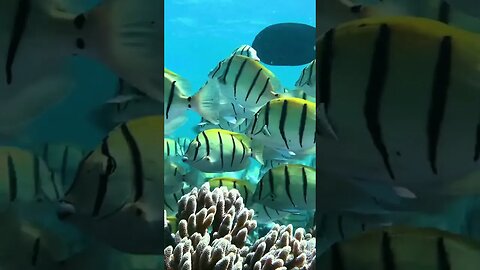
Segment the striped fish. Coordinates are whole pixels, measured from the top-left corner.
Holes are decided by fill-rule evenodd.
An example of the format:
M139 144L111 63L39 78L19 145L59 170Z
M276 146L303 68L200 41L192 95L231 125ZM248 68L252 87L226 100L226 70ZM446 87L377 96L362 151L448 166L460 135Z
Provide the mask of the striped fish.
M157 0L147 0L141 3L127 0L101 2L99 6L80 14L72 14L67 10L60 11L61 1L49 0L44 1L28 0L6 0L0 2L0 28L1 32L0 43L0 61L4 68L0 75L0 125L2 129L14 125L25 124L58 102L67 95L72 83L67 62L74 55L84 55L101 62L114 72L152 97L163 100L163 91L158 71L163 64L163 53L157 49L161 44L162 30L160 26L161 15L153 10L160 8Z
M31 204L37 202L47 201L52 203L58 201L63 195L63 187L58 176L51 172L43 160L38 156L28 151L13 147L0 147L0 202L1 212L5 212L13 205L17 203L24 204Z
M221 95L225 97L232 102L236 102L240 105L250 110L255 111L271 100L278 96L277 91L282 89L280 82L273 73L257 61L249 57L241 55L234 55L220 62L209 74L210 79L209 84L213 84L217 87L210 87L211 91L216 93L217 98Z
M282 149L291 152L301 152L308 151L314 148L315 144L316 115L314 102L309 101L297 98L278 98L266 103L262 108L255 116L248 130L248 134L255 140L276 149Z
M183 158L184 162L203 172L230 172L242 170L249 166L251 157L262 163L262 153L263 149L260 147L253 147L250 139L246 135L242 134L220 129L211 129L200 132L190 144Z
M294 164L286 164L270 170L261 178L257 185L253 198L256 203L260 203L273 209L293 212L297 212L303 210L314 210L316 206L315 203L316 199L315 190L316 182L315 169L311 167Z
M233 51L231 56L237 55L241 55L252 58L253 59L256 61L260 61L260 60L257 55L257 53L255 49L248 45L241 45Z
M188 81L182 77L175 73L165 68L164 71L164 78L165 100L164 113L166 122L175 119L184 115L189 107L189 99L190 85Z
M244 203L248 208L252 201L251 197L255 191L255 185L251 184L248 180L237 179L228 177L216 177L208 180L211 190L215 188L224 186L231 190L232 188L237 189L242 197Z
M453 234L433 229L422 229L403 227L392 227L368 232L356 238L340 243L336 243L326 252L317 257L317 265L319 269L330 270L356 270L411 269L434 270L440 269L461 270L474 270L480 263L480 245L471 239L463 238Z
M37 155L41 156L47 165L49 169L59 175L64 189L68 189L73 181L78 166L85 155L84 150L77 146L72 144L66 143L45 143L35 151Z
M315 97L316 93L316 60L314 60L303 69L299 78L294 85L298 88L297 89L301 90L305 93L310 96Z
M177 139L171 138L164 138L164 158L171 157L183 156L184 154L184 147L187 146L188 148L188 144L187 141L183 141L178 138Z
M338 140L332 140L320 132L317 142L323 154L318 156L318 162L323 165L321 169L356 180L363 186L370 184L386 184L396 187L392 192L409 197L408 193L400 194L397 188L405 188L414 193L435 189L442 182L456 180L471 172L479 169L480 147L479 115L480 85L478 66L480 62L480 39L478 35L428 19L411 17L385 17L359 20L344 24L326 33L319 42L317 62L319 66L318 99L322 105L318 113L321 123L329 123ZM405 42L416 39L420 42ZM318 130L326 130L324 125Z
M58 211L59 217L78 226L83 226L90 223L87 230L116 248L126 252L149 254L163 249L160 239L163 233L155 226L163 226L163 201L162 197L164 172L163 157L158 154L163 152L163 116L150 116L133 120L122 124L109 133L98 147L84 158L80 166L73 184L66 192ZM139 242L131 241L125 234L125 229L136 236Z

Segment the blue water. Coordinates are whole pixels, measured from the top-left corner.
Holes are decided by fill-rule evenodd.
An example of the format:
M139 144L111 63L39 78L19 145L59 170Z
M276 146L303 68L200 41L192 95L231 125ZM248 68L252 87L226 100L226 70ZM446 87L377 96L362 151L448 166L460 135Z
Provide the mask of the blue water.
M206 81L208 72L220 61L229 56L234 49L244 44L251 45L256 35L267 26L278 23L293 22L315 26L315 1L308 0L289 1L285 0L271 1L237 0L165 0L165 67L182 76L190 82L193 92L197 91ZM290 67L266 66L277 75L285 87L291 88L297 80L303 66ZM190 128L182 128L175 136L196 136ZM201 119L194 113L190 113L188 127L195 125Z

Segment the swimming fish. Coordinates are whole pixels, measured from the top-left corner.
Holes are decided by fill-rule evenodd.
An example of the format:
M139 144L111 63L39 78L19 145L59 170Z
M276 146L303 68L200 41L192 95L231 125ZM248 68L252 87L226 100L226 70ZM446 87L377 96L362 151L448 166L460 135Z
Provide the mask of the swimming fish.
M317 265L322 269L366 270L389 269L413 269L432 270L436 269L467 270L473 269L480 264L480 246L476 241L443 231L432 229L424 229L404 227L390 227L369 232L347 241L335 244L326 252L317 257Z
M253 209L254 211L254 218L258 223L263 224L269 224L273 222L276 222L280 220L288 214L290 213L290 212L279 210L274 209L266 206L261 203L254 203L249 206L249 209Z
M213 86L208 88L213 96L218 100L221 96L225 97L228 101L236 103L252 111L256 111L266 103L278 96L277 91L282 89L281 84L277 77L269 70L257 61L249 57L241 55L234 55L220 62L207 76L211 79L207 82Z
M353 21L332 29L321 38L318 48L319 58L318 98L321 105L317 113L319 120L317 144L322 151L316 155L322 167L318 169L341 175L357 183L368 190L370 185L390 185L390 195L384 192L385 197L400 195L405 198L414 198L417 192L433 190L441 186L442 182L454 181L479 168L478 161L480 156L479 139L477 135L478 116L478 103L480 99L480 85L478 81L478 64L480 60L479 35L429 19L413 17L379 17ZM412 44L406 40L421 40Z
M296 154L296 152L306 152L312 150L315 145L316 115L316 103L298 98L278 98L268 102L256 113L253 121L248 129L248 135L252 137L255 141L261 142L271 148L275 148L284 152L292 152Z
M250 156L262 164L262 154L263 148L252 144L252 142L246 135L225 130L219 129L211 129L200 132L190 144L183 158L184 162L203 172L230 172L242 170L250 164Z
M163 211L163 189L164 167L163 158L159 153L163 152L163 116L149 116L130 121L122 124L113 130L104 138L99 146L82 160L73 183L67 191L58 206L58 214L61 219L72 224L106 242L118 249L126 252L135 253L156 254L163 251L162 241Z
M263 29L255 37L252 46L258 53L258 55L262 62L269 65L282 66L295 66L305 64L315 59L315 51L314 47L315 41L315 27L306 24L294 23L281 23L271 25Z
M257 184L254 196L253 195L254 202L262 204L273 209L293 212L298 211L315 209L316 205L315 203L316 197L315 192L316 180L315 169L311 167L295 164L286 164L269 170L261 179Z
M118 75L153 98L159 100L163 100L163 89L161 89L161 77L158 72L163 62L163 53L161 49L162 35L160 7L160 3L155 0L145 0L141 2L129 0L106 0L96 7L81 14L73 14L59 8L56 0L37 1L17 0L7 0L1 2L0 28L1 26L0 49L1 53L0 62L4 63L5 69L0 74L0 96L2 112L0 113L6 120L1 119L0 123L5 133L16 132L27 122L57 103L68 94L73 84L68 61L74 55L82 55L99 60ZM30 104L29 108L19 109L23 104ZM15 125L15 130L9 127Z

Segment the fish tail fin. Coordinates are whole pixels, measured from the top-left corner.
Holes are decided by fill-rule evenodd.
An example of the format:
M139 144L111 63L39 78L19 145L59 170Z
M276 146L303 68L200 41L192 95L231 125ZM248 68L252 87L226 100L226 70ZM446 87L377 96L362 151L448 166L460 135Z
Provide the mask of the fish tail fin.
M207 88L203 88L196 94L190 98L191 107L205 119L209 122L215 125L219 125L219 117L220 119L219 110L220 103L219 96L219 89L215 87L209 87Z
M162 37L163 33L162 22L162 10L161 1L155 0L106 0L101 4L84 14L78 15L74 21L76 28L80 30L77 40L77 47L87 55L95 58L103 62L115 73L130 84L155 100L163 101L163 78L161 74L163 62Z

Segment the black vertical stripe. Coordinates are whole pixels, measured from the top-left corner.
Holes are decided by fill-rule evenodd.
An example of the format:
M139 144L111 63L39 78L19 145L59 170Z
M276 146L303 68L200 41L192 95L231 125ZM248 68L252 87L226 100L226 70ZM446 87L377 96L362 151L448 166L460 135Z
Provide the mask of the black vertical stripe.
M249 194L248 189L246 185L242 186L244 187L245 197L245 201L243 202L247 205L248 204L248 200Z
M266 206L263 206L265 212L269 219L273 219L272 218L269 213Z
M444 239L441 237L437 239L437 254L438 266L438 270L450 270L451 268L451 266L449 256L445 246Z
M263 69L261 67L257 72L249 88L245 97L245 101L247 101L249 96L250 96L250 94L254 87Z
M339 244L337 242L333 244L330 249L331 253L330 252L331 258L331 269L329 270L345 270L344 261L343 263L343 258Z
M108 162L106 172L100 174L97 189L96 197L94 203L94 207L92 212L92 216L94 217L98 216L99 213L104 201L108 188L108 182L109 172L111 171L109 167L111 163ZM109 150L108 141L108 137L103 140L101 147L101 153L109 159L111 159L112 158Z
M302 86L306 83L303 83L303 79L305 75L306 69L308 68L304 68L302 71L300 78L298 80L297 84L298 86Z
M202 134L205 140L206 146L206 155L209 156L210 154L210 147L209 140L205 132L203 131L202 130Z
M283 140L287 148L288 150L289 148L289 147L286 136L285 135L285 128L287 113L288 104L288 100L284 100L283 102L280 119L279 126L279 130Z
M33 170L34 189L34 195L35 199L39 199L41 194L40 166L40 161L39 157L35 155L34 157Z
M442 122L444 117L448 91L450 80L452 40L450 36L445 36L441 40L436 63L432 85L432 92L429 111L427 128L428 144L428 157L433 174L437 174L437 149L440 136Z
M302 172L303 188L303 195L305 204L307 204L307 198L308 184L307 177L305 169L305 167L302 167Z
M10 202L12 202L16 200L17 194L17 174L13 159L9 153L7 159L7 163L9 182L9 196Z
M290 175L289 170L287 165L284 166L285 184L285 188L287 195L289 199L292 204L293 207L296 208L296 206L291 195L290 184L291 186L290 179Z
M170 88L169 95L167 103L167 106L165 114L165 118L168 119L169 119L169 113L171 106L172 105L174 96L175 88L176 81L173 81Z
M6 76L7 84L9 85L12 83L13 77L12 69L17 51L19 46L26 27L31 7L31 3L30 0L19 0L18 5L15 16L13 28L11 34L6 63L5 70L6 68Z
M306 102L303 106L302 111L300 118L299 133L299 141L300 147L303 147L303 140L305 127L306 123L307 111L307 104Z
M223 143L222 139L221 134L220 132L217 132L219 140L220 152L221 165L221 169L225 168L224 167L224 154Z
M384 270L395 270L396 268L395 262L394 259L394 254L391 248L391 240L389 235L388 232L384 232L382 236L381 249L381 255L383 267Z
M31 263L32 266L36 266L38 260L38 256L40 251L40 238L36 238L34 242L33 248L32 252Z
M451 12L450 5L445 1L441 1L440 3L438 16L437 20L446 24L449 24L450 20L450 10Z
M166 141L167 145L167 156L170 156L170 144L168 140Z
M380 111L381 101L388 73L390 39L391 31L387 24L382 24L379 28L378 36L375 42L373 55L371 62L370 74L366 94L364 106L364 115L366 119L367 127L370 133L373 143L377 149L381 156L385 166L391 179L395 179L395 177L391 166L387 149L383 140L382 130L380 120Z
M242 156L240 162L241 163L242 163L245 157L246 153L246 148L243 142L244 141L240 141L240 142L242 146Z
M258 111L256 114L255 112L254 119L250 133L251 135L255 133L255 129L258 119L259 115Z
M173 212L174 210L168 203L168 202L164 200L164 202L165 206Z
M45 142L43 150L43 154L42 156L44 161L48 164L49 162L49 145L50 144L46 143Z
M262 178L259 182L258 184L259 186L258 200L260 201L261 200L261 196L263 191L264 178Z
M233 60L234 56L233 56L231 57L230 57L227 63L227 66L225 71L219 79L219 81L223 83L224 84L228 83L226 81L226 80L229 70Z
M274 177L273 172L271 169L269 172L269 185L272 198L273 200L273 195L275 194L274 189Z
M243 72L244 67L247 61L247 59L244 59L241 65L237 74L236 75L234 83L234 97L238 96L237 95L237 85L240 78Z
M270 113L270 101L266 103L264 108L265 108L264 122L264 126L268 128L269 127Z
M335 30L333 28L326 32L321 41L318 52L320 59L316 64L319 71L320 69L319 77L317 81L317 96L319 96L319 102L325 104L325 109L327 113L328 111L330 102L331 90L331 75L332 71L333 51Z
M196 160L198 155L199 150L201 146L200 140L198 135L196 138L197 145L195 149L193 160Z
M135 192L134 200L137 201L142 197L144 189L143 182L144 175L140 150L137 143L125 123L121 125L121 132L125 139L130 150L131 155L133 163L134 176L134 180Z
M473 158L475 162L479 160L480 156L480 124L477 124L476 131L476 138L474 153L474 158Z
M235 137L231 134L230 134L232 141L233 147L232 152L231 167L233 167L234 161L235 160L236 148Z
M262 96L266 90L269 84L270 80L270 78L266 78L268 79L266 80L264 85L256 100L256 104L258 104L259 101Z

